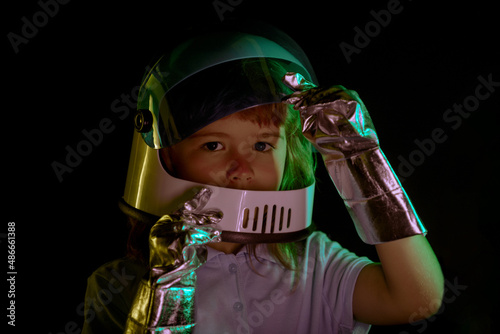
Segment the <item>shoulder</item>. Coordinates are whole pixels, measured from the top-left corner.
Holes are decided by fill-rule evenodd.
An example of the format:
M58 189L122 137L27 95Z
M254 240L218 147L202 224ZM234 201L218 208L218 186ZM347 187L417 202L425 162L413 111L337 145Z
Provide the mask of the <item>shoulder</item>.
M352 304L355 285L358 277L363 268L373 262L366 257L357 255L340 245L340 243L333 241L323 232L315 232L308 238L306 246L306 251L304 260L306 273L313 281L314 286L321 286L321 299L325 301L324 309L329 310L333 319L338 323L340 328L349 332L364 333L368 331L369 325L363 324L354 320L352 309Z
M308 262L313 261L318 267L331 268L335 268L338 270L352 270L359 271L366 265L373 262L364 256L359 256L345 248L339 243L330 239L324 232L316 231L307 239L304 256Z

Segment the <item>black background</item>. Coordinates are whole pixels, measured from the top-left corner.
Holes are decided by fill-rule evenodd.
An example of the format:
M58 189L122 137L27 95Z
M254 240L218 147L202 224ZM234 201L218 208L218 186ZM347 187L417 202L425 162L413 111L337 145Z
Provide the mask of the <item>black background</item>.
M61 333L74 322L81 326L83 319L80 309L84 298L87 277L100 265L124 254L125 220L115 204L123 192L133 128L130 116L122 119L124 112L133 111L122 98L133 93L154 53L174 40L178 34L193 26L221 22L212 0L195 2L167 1L105 2L73 1L60 5L56 14L39 24L38 32L15 51L7 37L10 32L22 35L23 16L33 23L33 15L42 10L36 0L4 6L3 101L2 177L7 186L2 202L4 217L1 233L6 233L8 220L16 222L16 332ZM446 110L474 95L479 75L500 83L497 11L493 1L452 2L434 7L435 2L401 0L399 13L392 15L390 23L373 33L369 43L351 56L349 64L338 45L343 42L355 46L355 27L362 29L375 18L370 12L386 9L390 1L351 2L291 1L285 2L220 0L232 8L222 13L222 19L254 18L273 24L291 35L307 53L322 85L341 84L358 92L371 112L384 151L397 173L404 178L403 184L429 231L428 237L442 265L446 281L463 286L459 291L446 291L447 300L436 317L413 325L373 328L371 333L489 333L499 312L499 285L493 271L498 264L497 236L498 214L498 137L499 87L459 124L443 120ZM350 250L377 260L374 248L360 241L333 186L320 165L315 218L320 228ZM63 174L61 183L52 167L54 161L65 164L66 146L75 148L85 137L81 131L95 129L107 117L113 128L71 172ZM445 133L446 141L435 144L432 152L419 155L416 140L428 142L437 127ZM411 159L417 164L411 172L400 168L400 158ZM8 302L7 285L1 294L4 310ZM122 112L114 113L111 106L118 99ZM2 252L7 259L6 240L2 234Z

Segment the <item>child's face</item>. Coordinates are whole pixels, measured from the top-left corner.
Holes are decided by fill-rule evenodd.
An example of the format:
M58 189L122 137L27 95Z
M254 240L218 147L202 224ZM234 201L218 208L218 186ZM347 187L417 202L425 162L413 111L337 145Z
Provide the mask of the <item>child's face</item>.
M176 177L191 181L224 187L249 190L278 190L282 179L286 155L286 141L284 127L278 128L272 124L266 125L257 123L237 117L233 114L210 124L176 145L162 150L161 155L168 168Z

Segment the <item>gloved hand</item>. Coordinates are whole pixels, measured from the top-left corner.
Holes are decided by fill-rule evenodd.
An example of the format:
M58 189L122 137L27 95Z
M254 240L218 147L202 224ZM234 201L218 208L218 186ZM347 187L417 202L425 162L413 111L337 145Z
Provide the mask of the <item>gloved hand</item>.
M327 88L320 88L309 82L299 73L287 73L282 81L296 92L284 98L283 102L294 105L294 109L299 110L301 114L303 134L314 146L322 156L326 167L355 224L357 232L363 241L370 244L376 244L399 239L426 232L410 201L379 146L379 142L373 124L366 108L356 92L346 89L342 86L335 86Z
M195 270L206 261L206 243L221 241L220 232L214 225L222 219L222 213L217 210L203 210L211 195L211 191L207 188L202 188L191 200L185 203L181 209L172 214L161 217L151 230L149 243L150 247L150 269L149 276L143 279L137 293L127 320L125 333L191 333L195 325L194 318L194 298L196 282L196 275Z

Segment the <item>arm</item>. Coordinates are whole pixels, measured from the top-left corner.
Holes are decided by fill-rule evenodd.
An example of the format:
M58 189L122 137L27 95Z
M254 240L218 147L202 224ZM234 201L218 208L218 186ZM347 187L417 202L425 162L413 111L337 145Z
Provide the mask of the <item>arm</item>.
M341 86L335 86L328 88L319 88L308 82L299 74L288 73L284 78L284 82L297 92L289 96L285 102L290 103L301 113L303 134L315 147L322 156L326 167L355 224L356 230L363 241L376 247L381 263L368 266L362 270L356 283L353 300L353 313L357 320L374 324L394 324L414 321L431 315L439 309L443 291L443 278L439 265L431 248L424 236L426 232L410 201L380 148L376 133L367 110L356 92L348 90Z
M428 317L437 312L441 304L444 287L443 277L440 266L429 243L422 234L405 238L381 244L375 246L380 259L380 264L376 264L365 267L361 272L356 283L353 300L353 312L356 319L362 322L380 325L403 323L411 322Z

